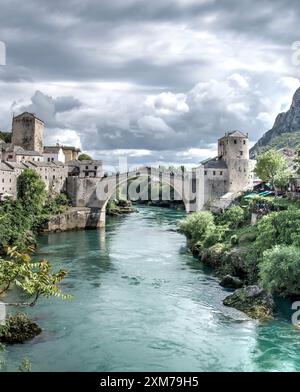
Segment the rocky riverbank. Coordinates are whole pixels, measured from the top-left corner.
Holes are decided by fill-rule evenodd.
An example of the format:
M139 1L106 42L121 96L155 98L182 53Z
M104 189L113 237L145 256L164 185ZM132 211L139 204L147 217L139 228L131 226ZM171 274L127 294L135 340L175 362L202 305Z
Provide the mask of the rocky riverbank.
M106 210L106 214L109 216L120 216L120 215L132 213L137 212L137 210L132 207L132 204L130 200L118 199L114 200L110 200L108 204Z
M217 244L209 248L201 251L195 246L191 248L195 257L205 264L215 270L216 274L220 279L220 285L225 288L235 290L232 294L225 298L223 302L225 306L233 307L245 313L250 317L255 319L264 320L272 318L275 307L273 297L257 285L251 285L247 280L247 266L245 263L245 256L247 253L247 249L239 248L236 247L229 251L225 251L223 244ZM226 274L226 271L231 272Z
M41 226L40 231L43 232L53 232L74 230L85 229L93 229L97 228L101 226L101 212L99 209L95 209L84 207L71 207L65 212L51 217Z

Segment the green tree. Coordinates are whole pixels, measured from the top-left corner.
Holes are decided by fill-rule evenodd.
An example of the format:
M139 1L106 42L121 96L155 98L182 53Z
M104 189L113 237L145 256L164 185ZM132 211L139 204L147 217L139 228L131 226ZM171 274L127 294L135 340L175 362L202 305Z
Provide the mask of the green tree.
M45 184L38 173L31 169L25 169L18 178L17 183L17 193L18 199L22 205L24 209L24 213L31 215L37 215L41 213L44 204L47 196L47 193L45 188Z
M194 242L202 241L214 232L215 228L214 218L212 213L207 211L199 211L201 212L196 212L189 215L184 219L179 222L178 227L179 225L179 230L183 233L190 239Z
M263 253L263 257L259 267L261 282L263 287L272 293L276 293L285 296L292 296L300 294L300 249L294 246L276 245L271 249L267 250Z
M92 160L92 157L89 155L85 153L83 153L79 155L78 158L79 161Z
M262 180L270 183L274 188L276 196L277 194L277 187L283 187L287 185L289 181L291 174L288 168L286 160L282 154L274 149L270 149L262 154L258 157L256 166L255 170L255 174Z
M300 210L294 209L289 209L289 210L277 212L273 212L267 215L260 220L257 226L257 235L255 243L256 249L261 253L275 245L291 245L300 246Z

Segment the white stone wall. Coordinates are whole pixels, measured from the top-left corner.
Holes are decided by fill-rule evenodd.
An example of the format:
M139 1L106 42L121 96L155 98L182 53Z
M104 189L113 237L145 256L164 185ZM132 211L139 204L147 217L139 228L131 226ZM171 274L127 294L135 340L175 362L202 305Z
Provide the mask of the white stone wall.
M20 155L19 154L15 156L15 162L19 163L24 162L43 162L45 158L39 155Z
M16 198L17 194L17 179L18 175L16 171L10 170L0 170L0 194L7 194L12 195L13 198Z
M227 193L229 185L229 177L227 169L221 169L209 168L204 170L204 203L210 202L218 198Z
M58 153L54 153L44 152L43 154L45 163L46 162L58 162L65 163L65 155L62 149L60 149Z

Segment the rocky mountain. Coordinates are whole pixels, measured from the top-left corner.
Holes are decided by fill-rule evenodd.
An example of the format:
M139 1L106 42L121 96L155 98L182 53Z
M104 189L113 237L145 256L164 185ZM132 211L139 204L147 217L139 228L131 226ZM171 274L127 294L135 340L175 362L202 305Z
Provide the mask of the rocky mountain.
M292 104L289 110L278 115L272 128L263 135L261 139L254 145L250 151L250 154L253 158L268 147L272 143L276 145L276 139L280 139L282 145L282 139L287 141L290 139L287 134L291 134L300 131L300 87L295 93L293 99Z

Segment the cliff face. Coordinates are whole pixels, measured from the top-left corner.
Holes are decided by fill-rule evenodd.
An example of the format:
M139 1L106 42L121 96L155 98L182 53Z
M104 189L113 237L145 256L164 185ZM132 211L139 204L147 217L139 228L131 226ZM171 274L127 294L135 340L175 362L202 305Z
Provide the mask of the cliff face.
M300 87L295 93L293 99L292 104L290 108L287 112L281 113L278 115L272 128L262 136L262 138L254 145L250 151L250 156L253 158L268 145L275 139L283 134L287 133L296 132L300 130Z

